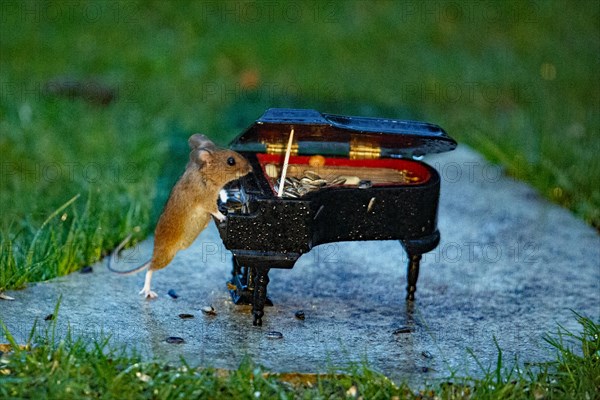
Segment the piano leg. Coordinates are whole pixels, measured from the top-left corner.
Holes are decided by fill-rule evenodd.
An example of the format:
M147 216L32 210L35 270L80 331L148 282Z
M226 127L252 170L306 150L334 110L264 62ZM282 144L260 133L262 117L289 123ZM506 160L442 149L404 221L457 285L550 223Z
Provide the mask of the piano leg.
M267 288L269 281L268 273L270 268L258 267L253 267L254 283L253 315L253 323L254 326L262 326L262 318L264 314L264 310L265 304L267 300Z
M255 268L250 267L243 265L234 255L232 261L233 262L232 275L232 279L226 282L233 302L237 305L252 305L254 302L254 281L256 277ZM265 301L265 306L274 306L272 301L268 296Z
M408 280L407 289L407 294L406 301L414 301L415 297L416 288L419 272L420 261L422 256L421 254L409 254L409 260L407 274L407 282Z

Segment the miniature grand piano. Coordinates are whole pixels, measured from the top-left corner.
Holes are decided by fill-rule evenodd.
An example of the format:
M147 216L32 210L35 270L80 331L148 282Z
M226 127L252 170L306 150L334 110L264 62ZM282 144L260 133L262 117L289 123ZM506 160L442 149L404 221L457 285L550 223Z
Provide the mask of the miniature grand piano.
M426 154L453 150L457 143L436 125L421 122L322 114L314 110L294 109L270 109L231 143L230 147L244 155L252 165L253 172L225 187L218 203L219 208L228 218L217 226L224 244L233 254L233 278L228 284L235 304L253 304L253 324L261 326L265 305L271 303L267 297L268 273L271 268L292 268L299 257L319 244L342 241L381 240L399 240L408 255L407 301L414 300L421 256L438 245L440 236L437 226L437 212L441 177L432 167L416 159ZM291 129L295 131L285 183L288 187L283 197L277 197L278 182Z

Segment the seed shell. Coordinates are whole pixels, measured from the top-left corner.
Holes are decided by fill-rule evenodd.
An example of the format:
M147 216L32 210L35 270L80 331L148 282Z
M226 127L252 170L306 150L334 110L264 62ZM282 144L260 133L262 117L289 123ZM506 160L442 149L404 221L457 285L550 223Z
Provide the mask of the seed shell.
M214 316L217 314L215 310L212 306L205 306L201 308L201 310L204 314Z
M283 335L281 332L275 331L270 331L266 333L266 337L269 339L283 339Z
M313 180L321 179L321 177L316 173L312 171L308 170L304 172L304 175L305 177L310 179Z

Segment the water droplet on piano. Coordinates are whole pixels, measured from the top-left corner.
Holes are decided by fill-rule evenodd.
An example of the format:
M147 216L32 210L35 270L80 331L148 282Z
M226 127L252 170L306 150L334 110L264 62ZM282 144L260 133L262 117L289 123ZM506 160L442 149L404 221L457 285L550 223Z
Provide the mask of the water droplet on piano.
M358 185L358 188L361 189L367 189L371 187L372 187L372 182L369 180L361 180Z

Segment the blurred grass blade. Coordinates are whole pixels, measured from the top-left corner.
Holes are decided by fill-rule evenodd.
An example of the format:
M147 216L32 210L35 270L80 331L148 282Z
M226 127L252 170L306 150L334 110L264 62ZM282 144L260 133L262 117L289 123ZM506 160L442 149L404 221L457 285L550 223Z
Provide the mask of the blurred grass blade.
M37 231L32 240L29 249L27 256L27 265L32 263L36 243L41 233L48 223L60 213L69 206L77 200L80 196L80 194L77 194L49 215Z

